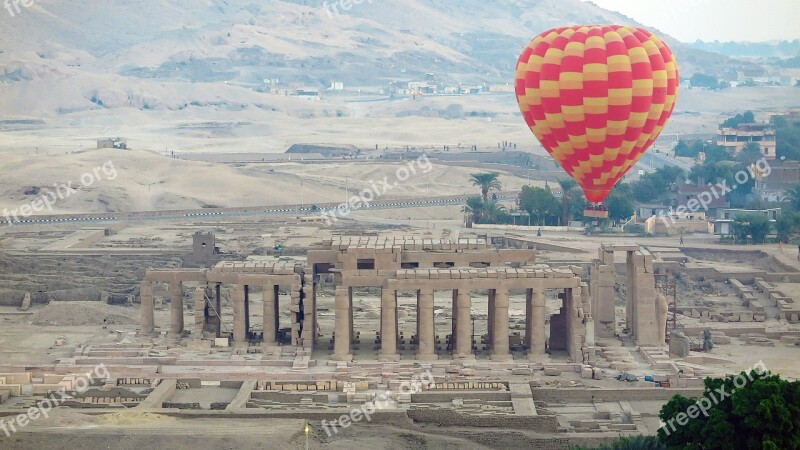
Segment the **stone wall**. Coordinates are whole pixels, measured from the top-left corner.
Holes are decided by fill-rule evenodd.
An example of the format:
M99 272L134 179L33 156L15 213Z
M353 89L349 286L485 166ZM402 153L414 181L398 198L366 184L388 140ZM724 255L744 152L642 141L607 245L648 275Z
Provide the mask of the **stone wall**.
M553 433L558 431L558 421L556 416L515 416L511 414L463 414L453 409L435 408L427 408L423 409L412 409L407 412L408 416L416 422L427 423L450 427L454 426L522 429L535 432L546 433Z
M703 394L703 388L689 389L669 389L665 388L645 389L640 388L616 389L588 389L578 388L574 389L566 388L555 389L551 388L543 388L533 387L533 397L535 401L556 402L592 402L593 400L616 401L648 400L657 401L667 401L676 395L682 395L691 398L696 398Z

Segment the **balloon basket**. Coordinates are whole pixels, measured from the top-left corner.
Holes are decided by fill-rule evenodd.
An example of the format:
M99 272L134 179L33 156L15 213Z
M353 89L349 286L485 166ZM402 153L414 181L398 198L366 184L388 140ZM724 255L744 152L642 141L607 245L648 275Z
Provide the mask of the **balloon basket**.
M605 210L585 209L583 213L584 217L588 218L605 219L609 217L608 212L609 211Z

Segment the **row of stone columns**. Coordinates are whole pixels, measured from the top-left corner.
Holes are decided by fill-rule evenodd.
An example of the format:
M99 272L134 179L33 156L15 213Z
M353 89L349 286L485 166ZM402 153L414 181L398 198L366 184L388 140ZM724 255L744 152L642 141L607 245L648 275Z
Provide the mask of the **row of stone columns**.
M488 339L491 351L491 359L500 361L512 359L509 343L509 295L507 289L489 290ZM456 358L475 358L472 349L473 327L471 310L472 304L471 291L467 289L454 290L452 319L454 324L452 332L452 338L454 342L453 353ZM335 335L333 360L347 361L352 359L351 346L353 332L352 287L337 287L335 299ZM526 311L526 343L529 348L529 356L533 358L545 356L546 329L545 294L543 289L528 289ZM434 317L434 289L418 289L417 294L417 318L418 358L425 360L437 359ZM381 294L381 320L380 324L381 346L380 357L384 360L396 360L400 358L397 348L398 336L397 301L397 291L383 288Z
M233 342L237 344L246 343L250 327L249 318L249 286L241 285L233 285L231 297L234 318L233 331ZM195 333L200 336L205 330L207 316L220 314L220 286L218 283L214 291L206 286L198 287L194 292L195 322ZM275 285L265 285L264 289L263 324L265 346L272 346L276 345L279 328L279 287ZM169 283L170 311L170 321L169 336L174 337L180 337L185 329L184 317L183 284L179 281ZM155 329L154 316L154 303L153 282L143 281L140 288L141 318L141 335L152 335ZM210 294L215 297L212 302L214 311L206 314L207 307L207 298ZM221 321L218 316L214 324L218 336L221 331Z

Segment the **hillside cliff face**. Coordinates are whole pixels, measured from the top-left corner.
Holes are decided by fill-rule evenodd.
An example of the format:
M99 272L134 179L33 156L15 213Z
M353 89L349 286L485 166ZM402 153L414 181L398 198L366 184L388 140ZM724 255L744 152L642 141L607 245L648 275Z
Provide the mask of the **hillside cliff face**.
M432 72L445 82L471 84L505 84L512 80L517 55L532 36L556 25L583 23L618 23L640 25L625 17L579 0L459 0L363 0L357 4L351 0L274 0L257 2L244 0L195 0L190 6L156 0L59 1L37 0L32 7L0 14L0 110L9 115L48 116L97 109L122 108L179 110L190 107L216 107L230 110L250 106L280 111L286 106L274 98L257 93L269 87L264 80L278 80L278 87L324 89L334 80L354 88L380 88L393 81L417 80Z

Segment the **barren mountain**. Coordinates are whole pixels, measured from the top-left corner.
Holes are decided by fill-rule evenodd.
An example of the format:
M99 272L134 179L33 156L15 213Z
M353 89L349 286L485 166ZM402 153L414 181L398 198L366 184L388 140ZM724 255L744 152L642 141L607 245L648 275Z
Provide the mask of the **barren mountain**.
M90 110L122 108L145 110L177 110L212 107L235 111L250 107L298 115L297 100L265 95L265 80L278 80L282 88L326 89L332 81L341 81L350 89L379 89L394 80L415 80L432 71L445 82L472 84L505 84L511 80L518 52L533 35L556 25L583 23L618 23L639 25L628 18L578 0L461 0L366 0L358 4L337 0L274 0L259 2L248 0L197 0L189 7L159 0L123 0L86 1L38 0L29 8L0 13L0 109L6 116L50 116ZM668 38L677 51L699 55ZM727 58L715 57L722 64Z

